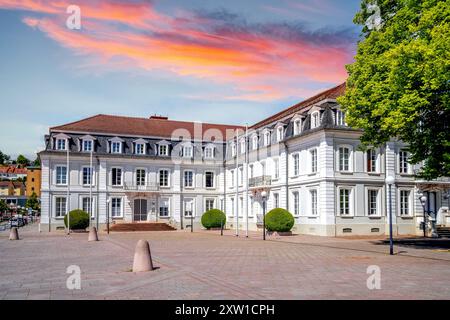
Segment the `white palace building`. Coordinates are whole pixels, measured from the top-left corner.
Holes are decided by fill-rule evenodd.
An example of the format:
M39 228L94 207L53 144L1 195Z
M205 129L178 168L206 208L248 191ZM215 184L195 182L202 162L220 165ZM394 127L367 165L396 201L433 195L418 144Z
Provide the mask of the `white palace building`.
M428 221L435 221L438 226L450 226L449 196L450 180L446 178L430 182L417 180L414 174L419 167L408 164L408 152L403 142L393 141L381 147L363 151L359 149L361 131L348 127L336 99L346 89L343 83L246 128L238 126L172 121L165 117L136 118L105 115L98 115L79 121L51 128L46 136L46 149L40 153L42 169L41 230L52 230L64 228L63 217L70 210L81 209L92 214L92 223L103 229L108 218L112 224L139 222L165 222L178 228L185 228L193 217L195 228L200 227L201 214L212 208L219 208L227 214L227 226L243 234L247 231L261 228L263 210L262 201L266 201L267 211L278 207L288 209L295 218L294 233L328 236L357 235L380 235L389 233L387 176L395 178L391 191L394 234L423 234L424 210ZM262 190L267 195L261 198Z

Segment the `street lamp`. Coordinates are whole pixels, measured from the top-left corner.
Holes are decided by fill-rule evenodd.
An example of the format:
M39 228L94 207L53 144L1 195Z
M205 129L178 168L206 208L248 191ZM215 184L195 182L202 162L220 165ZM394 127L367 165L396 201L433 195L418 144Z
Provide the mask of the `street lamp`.
M386 179L386 183L388 184L389 188L389 223L390 243L390 255L392 255L394 254L393 245L393 237L392 218L392 192L391 194L392 185L395 181L395 178L391 176L388 176Z
M426 238L427 219L427 213L426 206L425 208L428 198L424 195L419 198L419 199L423 208L423 213L424 217L423 226L424 237Z
M109 215L109 207L111 200L112 199L107 199L107 210L106 208L107 212L107 234L109 234L109 220L110 222Z
M266 240L266 228L265 223L266 207L266 203L267 193L266 191L262 191L261 193L263 209L263 240Z

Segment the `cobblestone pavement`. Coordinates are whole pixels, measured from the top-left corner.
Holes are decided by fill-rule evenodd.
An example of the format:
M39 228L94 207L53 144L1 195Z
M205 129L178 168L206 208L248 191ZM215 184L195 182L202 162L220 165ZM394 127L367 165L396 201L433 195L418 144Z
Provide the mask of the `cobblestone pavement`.
M232 236L233 231L226 231L223 237L216 231L191 233L186 231L100 234L100 242L87 242L88 234L74 234L67 236L62 233L40 234L36 232L36 225L20 229L21 241L8 241L8 232L0 232L0 299L450 299L450 252L443 250L417 249L397 247L397 256L387 256L388 247L372 239L353 240L304 236L298 236L262 241L257 233L249 233L249 238ZM147 239L150 243L154 264L158 269L152 272L135 274L130 271L135 247L138 239ZM67 268L70 264L81 267L81 290L70 290L66 288ZM381 271L381 290L371 290L367 289L367 268L372 265L379 266Z

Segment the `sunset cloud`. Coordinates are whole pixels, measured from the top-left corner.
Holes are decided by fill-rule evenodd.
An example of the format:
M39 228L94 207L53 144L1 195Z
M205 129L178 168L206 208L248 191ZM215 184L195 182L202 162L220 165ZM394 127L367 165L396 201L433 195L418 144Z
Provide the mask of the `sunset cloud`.
M222 98L258 101L277 99L310 92L302 86L309 81L315 82L324 87L331 83L339 83L346 79L345 64L350 63L354 52L355 36L351 30L322 30L314 31L306 30L301 24L283 23L248 23L241 17L223 10L215 12L189 12L184 10L182 15L170 16L157 12L152 4L147 1L134 2L116 1L78 1L82 15L82 30L68 30L65 25L67 2L28 0L16 1L0 0L0 8L31 12L22 20L26 25L41 31L60 45L110 68L128 69L137 68L152 71L163 70L179 76L191 76L234 86L239 93L235 96Z

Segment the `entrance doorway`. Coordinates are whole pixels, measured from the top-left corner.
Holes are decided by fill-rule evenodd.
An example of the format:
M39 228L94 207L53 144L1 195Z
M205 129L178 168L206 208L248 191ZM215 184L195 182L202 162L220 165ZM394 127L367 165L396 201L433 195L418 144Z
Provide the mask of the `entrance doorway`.
M134 214L133 213L134 218L134 222L148 221L147 220L147 212L148 214L147 205L147 200L145 199L135 199L134 202L134 210L133 208Z

